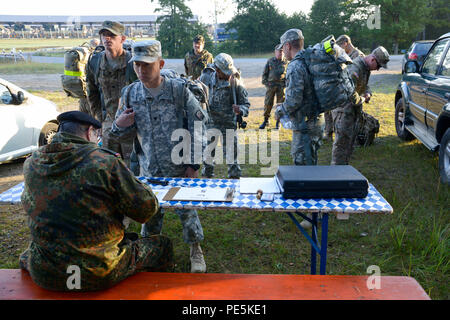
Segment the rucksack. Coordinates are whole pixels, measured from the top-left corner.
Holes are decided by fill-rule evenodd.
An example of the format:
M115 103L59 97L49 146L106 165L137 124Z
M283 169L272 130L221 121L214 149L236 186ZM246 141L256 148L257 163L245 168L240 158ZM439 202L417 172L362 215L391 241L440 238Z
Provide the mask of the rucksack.
M367 113L363 112L357 121L357 125L358 131L356 139L356 143L361 146L368 146L372 144L376 135L379 131L379 126L380 128L379 122L376 118Z
M352 60L339 45L337 45L333 35L312 46L307 47L302 57L306 65L312 79L316 96L319 103L319 110L317 110L317 115L324 112L343 106L349 102L351 97L355 90L355 86L347 69L347 65L352 63Z
M62 86L67 95L76 98L84 98L87 96L86 85L86 66L93 51L89 46L85 43L80 46L67 50L64 55L64 73L61 77Z

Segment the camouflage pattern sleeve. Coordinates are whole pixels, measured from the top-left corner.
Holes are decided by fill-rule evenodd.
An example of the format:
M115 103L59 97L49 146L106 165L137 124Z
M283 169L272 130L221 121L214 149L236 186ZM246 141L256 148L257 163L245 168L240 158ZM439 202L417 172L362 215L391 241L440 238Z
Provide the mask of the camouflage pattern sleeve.
M191 147L191 164L195 164L195 157L194 159L195 151L195 145L201 145L203 150L205 143L203 135L195 134L195 122L200 121L203 127L208 120L208 115L206 111L202 108L199 101L195 97L193 93L187 88L184 92L185 106L187 112L188 122L188 130L191 136L191 142L193 143Z
M294 61L289 64L287 73L286 78L286 83L285 100L283 104L283 108L287 113L290 118L296 118L296 113L298 109L302 107L303 101L303 94L305 83L303 75L304 71L300 70L300 64L296 61Z
M362 102L362 98L357 91L356 86L355 84L355 89L350 99L351 99L351 102L355 105L361 104ZM351 72L351 74L350 74L353 81L353 83L357 84L359 79L358 78L358 74L355 72Z
M86 67L87 91L87 99L89 104L91 108L92 115L98 120L102 123L102 111L100 91L96 85L95 80L95 76L90 63Z
M266 64L263 72L262 79L262 84L266 86L268 85L269 68L270 64L269 65L270 60L271 59L269 59Z
M247 117L249 113L250 103L248 99L248 93L240 81L238 81L236 88L236 95L237 93L236 99L243 117Z
M184 59L184 63L185 75L188 76L188 70L187 61L189 56L189 52L187 53L186 54Z
M117 196L117 205L120 212L132 219L140 223L144 223L152 217L159 210L159 204L158 200L152 191L150 187L139 181L126 166L124 162L118 159L117 160L113 167L111 168L112 184L115 190L115 196Z
M116 121L116 120L114 120L112 126L111 131L110 131L113 135L121 137L126 137L128 138L137 134L135 133L137 132L135 123L132 125L128 127L124 128L117 126ZM122 96L119 101L119 106L116 113L115 118L116 119L127 109L127 107L124 103L125 100L123 96L124 92L127 87L122 88Z

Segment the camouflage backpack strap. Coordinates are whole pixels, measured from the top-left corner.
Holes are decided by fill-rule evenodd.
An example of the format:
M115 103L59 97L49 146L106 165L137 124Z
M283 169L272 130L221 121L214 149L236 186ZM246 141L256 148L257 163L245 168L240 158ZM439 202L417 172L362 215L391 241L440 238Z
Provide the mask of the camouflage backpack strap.
M125 78L127 82L127 84L130 84L137 80L138 80L138 78L134 70L133 62L130 62L131 57L132 59L132 54L130 51L126 50L125 49L126 55L126 62L127 60L126 73Z
M188 127L187 122L188 124L186 105L185 97L186 91L187 81L182 78L166 78L166 81L170 81L172 89L172 95L174 99L174 103L177 109L178 121L178 127L187 129Z
M104 51L96 52L94 49L93 55L92 53L90 57L88 63L89 67L94 75L95 83L95 84L98 88L99 84L98 81L100 70L100 63L103 56L105 54Z

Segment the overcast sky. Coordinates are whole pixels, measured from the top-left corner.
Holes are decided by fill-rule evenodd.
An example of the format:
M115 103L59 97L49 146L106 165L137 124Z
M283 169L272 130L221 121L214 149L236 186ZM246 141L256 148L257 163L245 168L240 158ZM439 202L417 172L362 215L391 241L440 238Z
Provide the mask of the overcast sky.
M155 14L154 9L159 6L156 1L152 2L149 0L129 0L123 1L101 0L79 0L72 2L68 1L40 0L21 0L17 2L9 0L4 0L1 6L1 15L69 15L73 16L80 15L138 15ZM217 2L219 7L226 6L225 10L218 18L219 22L227 22L233 16L235 7L231 0L191 0L187 2L194 15L198 15L202 23L213 23L214 19L214 2ZM283 12L289 15L295 12L302 11L308 14L314 0L273 0L273 3ZM113 4L118 4L115 8Z

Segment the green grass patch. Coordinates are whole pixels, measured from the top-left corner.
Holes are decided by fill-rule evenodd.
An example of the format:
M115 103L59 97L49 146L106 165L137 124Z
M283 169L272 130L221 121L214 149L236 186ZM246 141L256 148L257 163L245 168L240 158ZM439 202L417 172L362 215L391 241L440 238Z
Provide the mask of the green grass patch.
M0 74L53 74L57 73L62 75L64 71L64 64L54 63L46 63L24 62L19 63L14 63L0 64Z
M371 85L374 95L369 104L364 104L364 110L373 115L380 121L380 132L373 145L365 148L356 147L350 164L362 172L392 206L394 210L393 215L380 215L358 214L351 215L349 220L337 220L333 214L330 218L327 275L367 275L367 268L372 265L379 266L383 275L404 276L413 276L433 299L449 299L450 270L449 265L449 235L450 217L448 213L450 188L439 183L438 155L429 151L418 141L403 142L396 136L394 121L394 93L400 76L392 75ZM209 273L304 274L308 274L310 266L310 246L297 230L288 216L282 213L238 211L198 211L205 235L202 245ZM19 253L26 248L29 231L18 226L17 215L25 215L10 206L0 206L0 214L9 216L0 220L0 268L17 268ZM182 241L182 230L179 218L173 211L167 211L162 232L173 240L175 253L176 272L190 272L189 247ZM279 160L281 165L293 164L290 154L291 132L282 128L279 132ZM70 108L78 102L59 93L38 92L33 93L54 101L62 108ZM319 151L319 165L330 165L332 144L326 141ZM252 110L247 120L249 130L258 128L262 118L263 110ZM260 164L242 164L243 176L260 176ZM217 177L226 178L226 165L218 165L215 172ZM140 231L140 224L133 223L130 230ZM269 128L275 127L275 121L271 118ZM250 155L246 145L246 159Z

